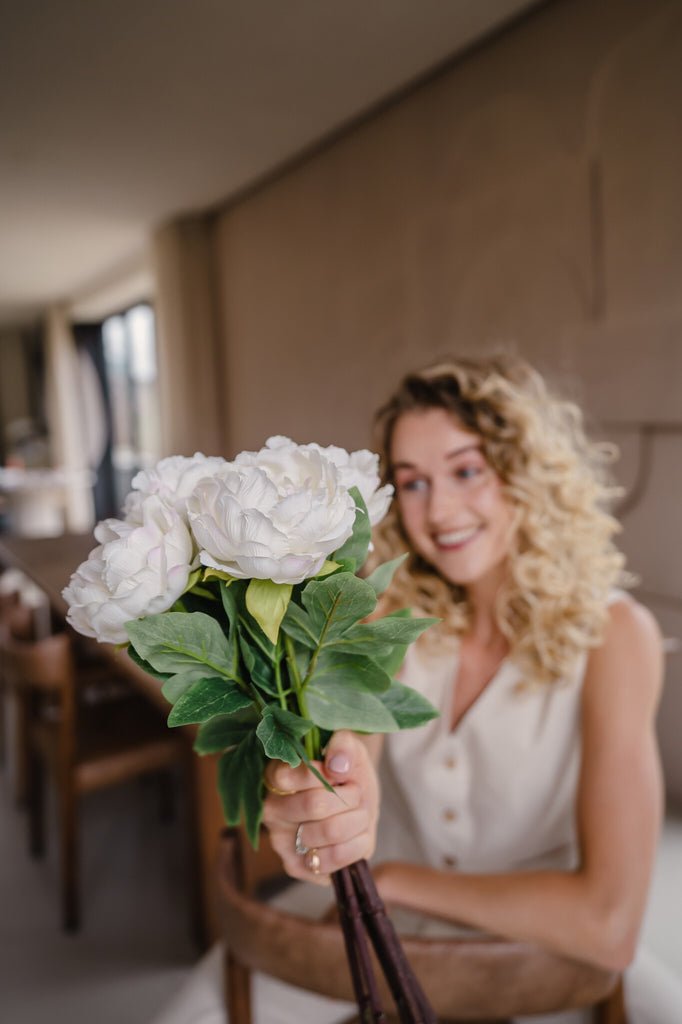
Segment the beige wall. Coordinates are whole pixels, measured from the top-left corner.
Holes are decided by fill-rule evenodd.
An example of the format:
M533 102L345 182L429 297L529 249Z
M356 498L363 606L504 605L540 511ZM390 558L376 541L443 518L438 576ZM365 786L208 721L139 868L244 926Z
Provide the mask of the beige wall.
M682 546L678 539L682 500L682 200L682 3L661 0L559 0L283 176L217 217L214 238L225 421L223 443L227 451L258 445L272 432L349 445L366 443L370 413L401 372L449 350L464 352L506 343L537 362L574 394L623 446L622 480L643 493L625 520L624 545L667 634L682 638ZM682 801L682 655L671 653L661 735L671 791Z

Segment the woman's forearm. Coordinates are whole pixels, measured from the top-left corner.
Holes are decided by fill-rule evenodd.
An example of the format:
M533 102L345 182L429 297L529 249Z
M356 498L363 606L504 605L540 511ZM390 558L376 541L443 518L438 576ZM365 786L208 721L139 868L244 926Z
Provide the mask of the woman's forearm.
M377 870L380 893L387 902L399 904L424 913L509 938L541 944L561 954L595 963L608 969L621 970L631 961L634 952L636 933L625 910L601 895L587 876L580 872L539 871L493 875L453 874L404 862L390 862Z

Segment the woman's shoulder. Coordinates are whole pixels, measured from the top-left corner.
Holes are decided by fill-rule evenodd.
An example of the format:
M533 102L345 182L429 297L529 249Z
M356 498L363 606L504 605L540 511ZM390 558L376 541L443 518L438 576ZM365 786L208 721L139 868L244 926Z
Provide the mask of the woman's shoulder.
M602 689L611 685L622 695L627 690L645 700L657 701L662 683L662 667L663 649L661 632L655 617L648 608L624 591L619 591L609 603L607 619L602 642L588 653L586 682L599 682Z
M662 646L662 637L656 618L648 608L625 591L618 590L613 592L608 604L608 616L604 638L604 645L612 645L617 642L630 640L634 642L658 647Z

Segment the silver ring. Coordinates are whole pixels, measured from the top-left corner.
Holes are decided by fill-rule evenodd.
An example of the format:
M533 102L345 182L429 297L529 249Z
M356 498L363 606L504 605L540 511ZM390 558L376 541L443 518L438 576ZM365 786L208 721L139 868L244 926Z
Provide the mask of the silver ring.
M297 826L295 837L295 851L297 855L302 856L309 852L309 848L302 842L302 829L303 825L302 823Z

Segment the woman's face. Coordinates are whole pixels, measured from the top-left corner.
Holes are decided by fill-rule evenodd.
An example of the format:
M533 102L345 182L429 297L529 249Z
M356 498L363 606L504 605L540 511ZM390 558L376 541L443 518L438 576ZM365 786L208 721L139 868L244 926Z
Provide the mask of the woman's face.
M391 442L390 458L401 520L408 538L415 550L449 582L466 587L487 581L495 582L504 575L513 521L513 510L503 493L501 480L486 460L480 436L464 428L455 416L443 409L435 408L408 412L401 415L395 424Z

